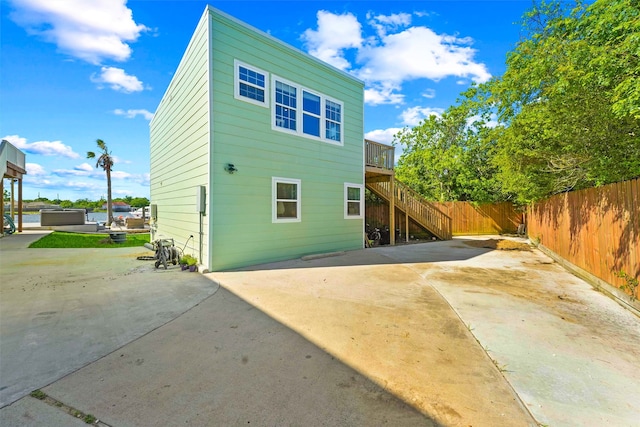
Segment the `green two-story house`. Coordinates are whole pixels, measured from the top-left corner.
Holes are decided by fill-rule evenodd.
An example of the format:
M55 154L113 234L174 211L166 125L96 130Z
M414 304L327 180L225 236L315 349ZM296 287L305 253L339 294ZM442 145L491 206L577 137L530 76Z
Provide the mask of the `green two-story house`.
M363 82L212 7L207 7L150 124L152 239L173 238L177 246L197 257L205 269L215 271L327 252L363 248L364 186Z

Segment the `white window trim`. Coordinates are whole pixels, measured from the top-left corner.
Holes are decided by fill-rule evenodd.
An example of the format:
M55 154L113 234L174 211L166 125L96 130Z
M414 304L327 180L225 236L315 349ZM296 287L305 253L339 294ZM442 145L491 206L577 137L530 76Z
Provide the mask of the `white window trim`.
M325 132L322 136L325 141L337 145L343 145L344 133L344 106L342 102L328 97L323 98L322 108L323 106L322 116L325 121L323 124L323 128ZM330 101L340 106L340 110L341 122L336 122L326 118L326 101ZM326 138L326 122L327 120L340 125L340 140L338 141L331 139Z
M269 108L270 104L269 100L270 94L270 74L254 66L245 63L234 58L234 98L246 102L266 108ZM264 75L265 79L265 86L264 90L265 94L265 99L263 103L257 100L240 95L240 82L253 86L249 83L239 79L239 67L241 66L257 73Z
M272 74L271 77L271 85L272 91L275 91L276 83L278 81L296 88L296 116L297 130L293 130L277 126L276 123L276 112L275 92L271 96L271 124L272 130L285 133L344 147L344 134L345 125L344 104L342 101L332 98L312 89L300 85L296 83ZM303 90L321 98L320 124L320 137L303 133ZM326 138L326 102L327 100L340 105L341 113L341 120L340 125L341 129L339 141Z
M364 218L364 185L360 184L350 183L344 182L344 219L360 219ZM359 215L348 215L348 202L354 203L354 201L348 201L348 188L360 188L360 196L359 205L360 203Z
M277 177L272 177L272 223L286 223L301 222L301 180L297 179ZM297 195L296 214L296 218L277 218L277 184L280 183L297 184Z
M274 92L271 97L271 123L272 129L281 132L296 135L301 135L301 117L300 113L301 107L301 95L300 86L288 80L271 75L271 86ZM294 87L296 90L296 130L292 130L288 128L281 127L276 125L276 97L275 93L276 87L276 80L284 84Z

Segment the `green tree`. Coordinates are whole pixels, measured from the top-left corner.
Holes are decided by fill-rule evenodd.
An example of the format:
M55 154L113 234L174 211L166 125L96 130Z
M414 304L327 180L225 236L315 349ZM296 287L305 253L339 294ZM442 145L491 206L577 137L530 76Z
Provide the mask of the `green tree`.
M432 115L413 128L400 131L396 136L396 141L404 146L404 150L398 162L396 170L398 178L430 200L445 201L461 200L483 202L497 201L507 197L500 193L498 184L495 178L495 169L492 165L493 148L490 139L485 136L490 130L489 109L485 108L486 104L473 98L477 96L477 89L472 88L465 96L460 104L449 108L440 116Z
M96 144L100 150L97 154L92 151L87 151L87 158L92 159L97 158L96 164L96 168L100 167L105 171L107 180L107 222L110 223L113 221L112 208L112 198L111 177L111 173L114 162L110 152L106 144L101 139L97 139Z
M88 199L84 198L85 199L79 199L74 202L74 206L77 208L81 208L85 209L89 208L93 208L93 202Z
M133 207L137 208L149 206L150 202L148 198L144 197L135 197L130 200L129 204Z
M497 109L499 125L487 137L495 142L496 151L493 159L503 191L517 194L518 201L527 202L561 192L604 184L640 176L640 62L640 7L635 0L599 0L587 7L579 2L571 11L564 8L560 2L541 2L525 15L524 27L527 35L508 56L506 74L487 83L482 89L492 93L488 103Z

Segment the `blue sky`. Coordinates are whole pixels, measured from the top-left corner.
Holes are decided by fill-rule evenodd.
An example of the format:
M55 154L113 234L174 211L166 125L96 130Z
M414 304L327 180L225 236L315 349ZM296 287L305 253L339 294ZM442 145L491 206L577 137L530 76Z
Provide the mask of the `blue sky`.
M104 139L116 159L112 181L114 197L149 197L149 122L173 74L207 3L293 46L365 80L365 136L388 144L399 129L417 124L424 117L444 111L473 82L481 82L503 73L506 54L519 41L521 16L532 4L530 0L508 1L241 1L89 0L0 0L0 138L8 140L26 153L27 174L23 183L24 198L97 199L107 194L104 172L95 168L95 162L86 159L86 152L96 150L95 139Z

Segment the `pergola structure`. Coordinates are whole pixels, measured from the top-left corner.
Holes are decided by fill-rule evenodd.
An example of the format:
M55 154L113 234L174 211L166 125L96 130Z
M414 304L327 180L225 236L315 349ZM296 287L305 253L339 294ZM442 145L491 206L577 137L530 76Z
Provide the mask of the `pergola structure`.
M22 199L22 182L23 176L27 173L25 167L25 154L6 140L2 140L0 147L0 170L2 177L0 181L0 192L3 196L3 201L0 205L0 216L4 219L5 210L4 201L4 188L5 178L10 179L10 214L13 219L15 214L14 210L15 204L15 183L18 182L18 197L17 201L18 213L18 217L17 232L23 232L23 220L22 216L23 212ZM3 228L2 234L5 232Z

